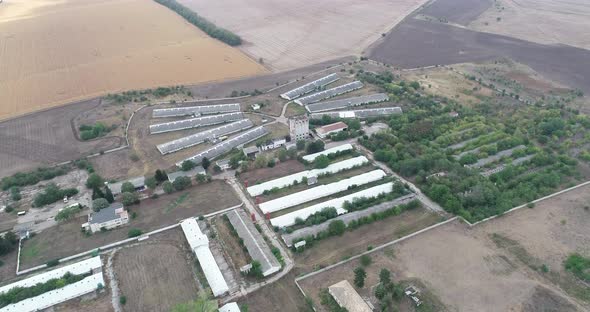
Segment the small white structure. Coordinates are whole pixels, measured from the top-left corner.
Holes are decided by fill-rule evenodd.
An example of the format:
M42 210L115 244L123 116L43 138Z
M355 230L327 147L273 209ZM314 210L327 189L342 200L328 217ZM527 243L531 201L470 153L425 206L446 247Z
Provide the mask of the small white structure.
M220 167L221 170L227 170L231 168L230 164L230 160L226 159L222 160L216 161L216 165Z
M289 118L289 133L292 141L306 140L310 136L309 123L309 119L305 116L299 116L301 117Z
M347 309L347 311L356 312L371 312L372 310L370 307L362 298L358 293L346 279L328 287L329 292L338 304L341 307Z
M101 210L97 212L94 212L88 215L88 222L82 225L85 230L89 230L93 233L100 231L103 228L108 230L129 223L129 216L123 205L120 203L113 203L108 207Z
M200 229L196 220L191 218L181 222L181 227L190 246L197 258L214 296L217 297L225 294L230 290L209 248L209 241L206 235L203 234Z
M261 109L261 105L257 103L251 105L252 109L252 110L257 111Z
M238 305L236 302L232 302L226 304L220 308L219 309L218 311L221 312L240 312L240 310Z
M263 151L271 150L279 148L285 145L286 143L286 139L284 138L278 138L266 142L262 144L261 143L260 149Z
M245 156L251 158L255 158L258 153L260 152L258 148L259 147L253 146L249 146L251 147L247 147L243 148L243 152Z

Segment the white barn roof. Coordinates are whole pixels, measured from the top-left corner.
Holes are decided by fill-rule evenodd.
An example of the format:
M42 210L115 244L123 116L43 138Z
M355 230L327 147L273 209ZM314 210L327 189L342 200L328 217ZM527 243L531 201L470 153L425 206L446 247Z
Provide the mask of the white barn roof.
M266 190L270 190L276 187L279 188L283 188L292 185L294 181L301 182L304 177L310 178L311 177L316 177L319 175L331 173L335 173L368 163L368 159L364 156L357 156L359 157L352 158L332 164L325 168L319 169L308 170L297 173L276 179L259 184L251 186L246 189L251 196L257 196L262 194Z
M286 92L280 95L283 99L292 100L303 95L311 92L321 87L325 86L338 80L340 78L335 74L333 73L303 85L299 87Z
M97 269L101 268L102 264L99 256L92 258L46 272L38 274L2 287L0 289L0 293L4 293L15 287L28 287L33 286L39 283L42 283L55 278L60 278L68 272L75 275L84 274Z
M219 312L240 312L240 310L238 305L236 302L232 302L226 304L220 308L219 307Z
M314 205L277 217L270 220L270 221L273 226L284 227L294 225L296 219L300 218L304 220L313 214L320 211L325 208L331 207L336 208L339 215L348 212L343 208L344 202L348 201L350 202L356 198L366 197L368 198L377 196L381 194L392 192L393 182L389 182L384 184L379 185L342 197L330 200Z
M354 185L362 185L377 181L385 177L386 175L384 171L379 169L345 179L329 184L321 185L282 197L266 202L260 204L259 206L263 213L271 213L302 204L311 201L345 191L350 187Z
M200 229L196 220L191 218L181 222L181 227L191 248L195 254L203 271L209 285L215 297L222 295L228 292L229 288L209 248L209 241L206 235L203 234Z
M325 156L339 152L353 149L353 146L350 144L345 144L330 148L320 152L303 156L304 161L312 162L318 157L322 155L327 155Z
M55 305L83 295L91 292L97 289L99 284L106 285L101 271L77 282L42 294L38 296L26 299L13 304L8 305L0 309L0 312L26 312L39 311Z

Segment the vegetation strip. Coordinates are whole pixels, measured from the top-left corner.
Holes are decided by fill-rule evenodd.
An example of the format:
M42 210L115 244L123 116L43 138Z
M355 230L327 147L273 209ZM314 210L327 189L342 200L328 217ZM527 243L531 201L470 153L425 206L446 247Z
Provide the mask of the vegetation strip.
M225 29L219 27L181 4L174 0L153 0L158 3L169 8L181 16L186 20L206 33L210 36L219 40L231 46L237 46L242 43L242 39L237 35Z

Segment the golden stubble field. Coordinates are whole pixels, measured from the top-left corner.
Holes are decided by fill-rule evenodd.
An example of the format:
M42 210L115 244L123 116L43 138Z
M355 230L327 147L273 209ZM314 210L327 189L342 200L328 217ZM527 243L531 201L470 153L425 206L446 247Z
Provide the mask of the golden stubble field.
M152 1L144 0L5 0L0 5L0 120L15 116L82 99L127 90L171 85L200 83L259 74L267 70L239 51L211 38L170 10Z

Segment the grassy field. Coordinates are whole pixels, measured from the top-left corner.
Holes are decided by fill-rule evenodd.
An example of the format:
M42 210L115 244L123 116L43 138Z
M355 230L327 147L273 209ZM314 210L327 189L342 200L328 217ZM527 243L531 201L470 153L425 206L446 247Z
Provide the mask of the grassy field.
M228 185L220 181L215 181L208 184L196 186L184 191L162 196L157 199L145 199L138 205L129 207L132 213L136 213L137 217L131 220L128 225L105 232L99 232L87 237L80 230L81 223L87 222L87 217L80 217L48 229L38 234L29 240L24 242L22 251L21 264L22 269L45 263L50 260L72 255L127 238L127 232L132 228L139 228L145 233L166 226L171 225L189 217L202 215L227 208L239 204L239 200Z
M211 38L170 10L151 1L125 0L74 1L40 0L32 1L17 0L4 2L0 15L0 37L8 37L0 51L0 66L3 72L0 82L0 119L7 118L82 99L126 90L195 83L254 75L266 72L263 67L239 51Z

